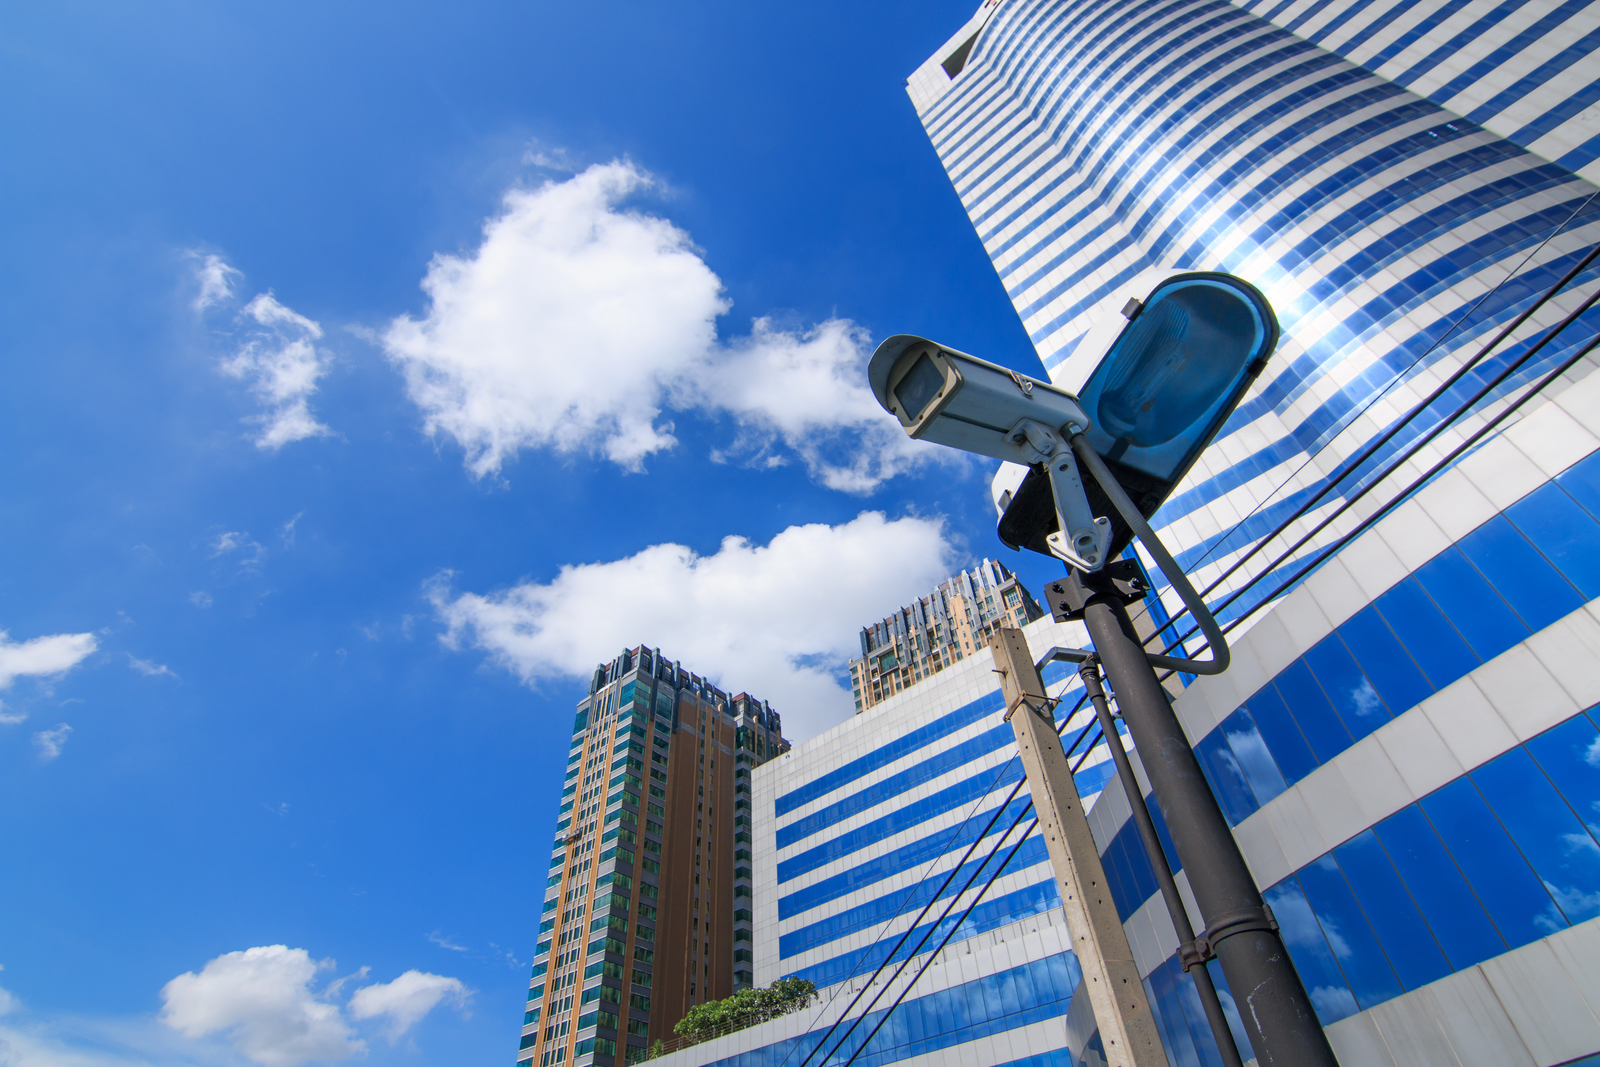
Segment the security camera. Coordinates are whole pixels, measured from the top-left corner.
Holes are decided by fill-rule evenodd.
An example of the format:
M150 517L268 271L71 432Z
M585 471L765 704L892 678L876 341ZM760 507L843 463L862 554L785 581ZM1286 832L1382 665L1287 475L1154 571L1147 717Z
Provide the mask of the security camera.
M1062 434L1070 423L1084 429L1089 421L1073 395L1049 384L914 335L896 335L882 342L869 363L869 381L880 404L898 418L908 435L1003 460L1027 463L1037 462L1055 450L1045 442Z
M1041 470L1052 491L1056 528L1046 539L1051 553L1079 568L1093 573L1104 565L1111 536L1111 523L1091 511L1068 439L1089 429L1090 421L1071 392L914 335L896 335L882 342L869 362L869 381L880 406L897 417L909 436Z

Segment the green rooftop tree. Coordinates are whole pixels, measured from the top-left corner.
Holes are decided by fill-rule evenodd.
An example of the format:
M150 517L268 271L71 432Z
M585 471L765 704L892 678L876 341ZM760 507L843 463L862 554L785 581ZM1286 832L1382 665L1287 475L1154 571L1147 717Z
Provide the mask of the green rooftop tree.
M751 988L739 991L724 999L694 1006L674 1027L674 1033L693 1042L703 1041L803 1009L813 1002L817 994L813 982L798 978L779 979L766 989Z

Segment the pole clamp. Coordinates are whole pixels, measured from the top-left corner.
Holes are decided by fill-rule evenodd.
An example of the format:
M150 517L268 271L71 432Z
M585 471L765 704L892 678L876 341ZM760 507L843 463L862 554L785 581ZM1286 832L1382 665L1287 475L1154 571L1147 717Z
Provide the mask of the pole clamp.
M1193 948L1201 961L1215 957L1215 946L1226 938L1248 932L1278 932L1279 926L1270 907L1264 903L1258 908L1249 908L1216 916L1196 938Z
M1008 722L1018 709L1025 707L1039 715L1045 722L1053 726L1054 722L1053 709L1059 705L1060 698L1047 697L1036 707L1028 698L1024 697L1017 702L1013 707L1007 710L1003 718L1003 722Z
M1196 941L1188 941L1180 944L1178 954L1181 967L1186 972L1198 966L1202 966L1206 961L1216 957L1214 952L1202 953Z

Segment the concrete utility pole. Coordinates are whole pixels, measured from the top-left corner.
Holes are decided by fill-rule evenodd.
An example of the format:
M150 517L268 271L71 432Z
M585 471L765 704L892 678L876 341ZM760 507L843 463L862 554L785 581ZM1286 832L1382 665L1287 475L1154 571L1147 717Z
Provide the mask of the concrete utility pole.
M1167 1067L1167 1058L1100 860L1070 768L1058 736L1043 684L1021 629L1001 628L989 641L1001 682L1008 718L1014 730L1039 823L1059 886L1073 943L1101 1037L1108 1067Z

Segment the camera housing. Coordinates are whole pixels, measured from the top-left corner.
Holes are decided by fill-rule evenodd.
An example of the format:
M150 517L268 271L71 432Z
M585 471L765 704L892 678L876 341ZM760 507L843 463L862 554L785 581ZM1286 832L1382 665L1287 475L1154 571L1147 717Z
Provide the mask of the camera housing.
M901 334L890 337L879 345L868 366L869 383L880 405L896 416L909 436L1006 461L1028 463L1041 462L1064 445L1069 425L1085 431L1090 422L1074 396L1065 390L921 337Z

